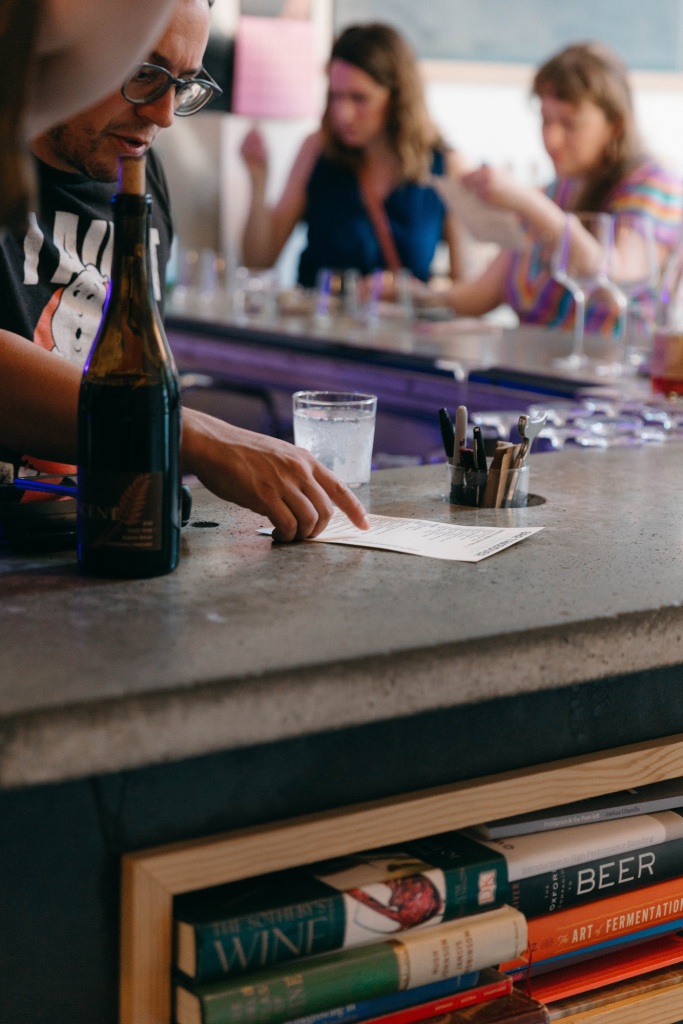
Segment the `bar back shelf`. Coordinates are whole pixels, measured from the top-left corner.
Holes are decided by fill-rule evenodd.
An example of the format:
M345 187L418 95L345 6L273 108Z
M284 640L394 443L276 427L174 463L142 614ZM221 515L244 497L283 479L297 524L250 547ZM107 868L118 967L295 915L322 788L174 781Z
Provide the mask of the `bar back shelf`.
M680 734L395 797L204 838L130 853L122 859L120 1024L171 1024L172 906L175 895L381 845L405 841L499 817L521 813L683 775L683 734ZM564 1018L562 1024L673 1024L683 1018L683 990L664 990Z

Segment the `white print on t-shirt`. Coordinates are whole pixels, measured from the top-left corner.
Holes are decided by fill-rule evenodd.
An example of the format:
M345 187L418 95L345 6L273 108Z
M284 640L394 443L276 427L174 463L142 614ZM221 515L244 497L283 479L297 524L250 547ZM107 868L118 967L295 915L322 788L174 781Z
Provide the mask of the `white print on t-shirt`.
M52 293L37 323L33 339L35 343L49 350L54 349L70 361L83 365L99 327L111 269L113 238L112 226L105 220L91 220L78 250L78 216L59 210L55 215L53 241L60 260L48 284L59 286ZM44 234L32 214L24 243L24 284L28 286L40 284L39 264L40 252L44 244ZM158 260L159 234L157 228L151 228L150 235L151 262L154 293L158 302L161 294Z
M95 337L101 318L109 278L104 278L94 266L88 264L69 285L60 290L60 298L51 320L51 332L56 350L67 359L83 365Z

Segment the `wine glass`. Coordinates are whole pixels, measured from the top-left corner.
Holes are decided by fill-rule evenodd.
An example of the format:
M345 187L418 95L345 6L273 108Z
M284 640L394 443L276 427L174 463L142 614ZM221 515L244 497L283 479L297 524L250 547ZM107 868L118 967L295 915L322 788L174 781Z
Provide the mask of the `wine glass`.
M571 256L571 229L570 216L566 216L562 231L551 257L550 269L552 278L570 293L575 304L574 338L572 351L566 359L560 359L556 362L572 367L580 365L583 359L584 330L585 320L585 294L574 274L574 268Z
M659 273L659 263L652 218L641 212L627 211L618 211L613 214L614 234L614 244L608 269L611 282L626 298L626 307L622 327L626 348L625 352L626 362L635 367L640 366L648 355L653 334L656 300L656 289Z
M611 216L606 213L580 212L567 215L560 236L551 257L551 277L571 293L575 306L574 343L569 358L558 361L570 367L576 367L585 362L584 345L586 306L588 298L600 289L609 288L609 269L613 240L613 228ZM585 231L577 232L577 222ZM592 236L593 241L585 236Z

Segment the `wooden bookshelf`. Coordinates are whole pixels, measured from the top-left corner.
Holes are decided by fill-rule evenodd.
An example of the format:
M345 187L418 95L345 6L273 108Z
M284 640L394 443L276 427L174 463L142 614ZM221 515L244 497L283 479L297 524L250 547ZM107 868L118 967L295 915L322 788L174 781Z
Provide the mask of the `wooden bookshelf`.
M683 986L678 985L671 988L638 995L612 1004L559 1018L556 1024L673 1024L683 1019Z
M122 864L120 1024L171 1024L172 903L174 895L381 845L405 841L507 815L521 813L683 775L683 734L499 774L295 819L126 854ZM563 1024L673 1024L683 1018L683 992L663 990L606 1007L562 1018Z

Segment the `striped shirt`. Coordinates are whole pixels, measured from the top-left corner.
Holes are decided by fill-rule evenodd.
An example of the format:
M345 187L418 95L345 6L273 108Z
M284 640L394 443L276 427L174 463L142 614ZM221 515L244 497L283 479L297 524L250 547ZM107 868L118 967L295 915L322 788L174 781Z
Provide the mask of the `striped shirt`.
M680 177L649 156L639 163L609 194L603 208L608 213L623 211L645 214L653 219L655 240L668 254L677 243L683 222L683 187ZM571 294L551 278L549 270L550 254L547 244L535 241L526 252L513 252L506 284L505 300L517 313L522 323L570 327L574 320L574 304ZM586 327L588 331L613 330L616 319L616 310L589 298L586 311ZM579 184L575 179L556 179L545 191L562 210L570 210Z

